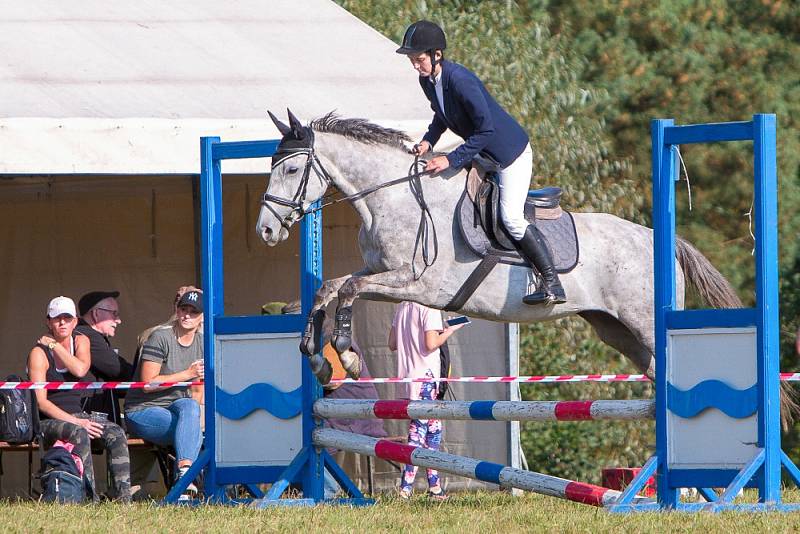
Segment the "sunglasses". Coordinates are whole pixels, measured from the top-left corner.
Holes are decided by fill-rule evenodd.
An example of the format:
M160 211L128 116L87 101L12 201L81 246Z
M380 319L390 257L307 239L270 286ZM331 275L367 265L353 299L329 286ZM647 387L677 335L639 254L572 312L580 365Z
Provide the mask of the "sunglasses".
M96 309L101 310L111 314L114 319L119 319L120 315L118 310L114 310L103 308L98 308Z

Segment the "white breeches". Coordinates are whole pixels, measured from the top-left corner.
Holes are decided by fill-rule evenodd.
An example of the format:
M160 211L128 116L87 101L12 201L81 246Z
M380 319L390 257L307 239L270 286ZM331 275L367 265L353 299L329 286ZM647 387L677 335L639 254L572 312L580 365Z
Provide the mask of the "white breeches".
M532 167L532 150L529 143L525 149L513 163L499 172L500 194L499 198L501 219L509 234L518 241L523 238L528 225L524 215L524 206L530 186Z

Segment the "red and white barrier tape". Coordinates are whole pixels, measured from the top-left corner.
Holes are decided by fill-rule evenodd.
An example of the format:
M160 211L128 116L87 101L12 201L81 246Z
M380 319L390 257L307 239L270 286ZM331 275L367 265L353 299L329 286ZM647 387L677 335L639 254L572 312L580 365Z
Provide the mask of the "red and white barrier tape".
M364 378L354 379L348 378L330 380L335 384L368 384L437 382L444 381L452 383L536 383L607 382L650 382L646 375L636 374L596 374L594 375L553 375L531 376L485 376L434 378L421 377L417 378ZM140 389L146 387L185 387L199 385L203 385L203 381L186 382L22 382L0 381L0 390L17 389L32 389L65 390L75 389L86 390L109 389ZM800 381L800 373L789 372L780 374L780 381Z
M553 375L531 376L483 376L436 378L421 377L417 378L385 378L333 379L330 383L346 384L370 383L374 384L393 383L422 383L429 382L474 383L478 382L489 383L558 383L581 382L650 382L649 378L641 374L595 374L591 375ZM800 381L800 373L780 373L780 381Z
M526 383L584 382L650 382L646 375L610 374L608 375L560 375L538 376L483 376L436 378L423 377L415 378L364 378L354 379L348 378L331 380L331 383L347 384L368 383L378 384L385 383L417 383L432 382L471 383L477 382L492 383L511 383L515 382Z
M125 389L141 389L147 387L186 387L196 385L202 385L204 382L153 382L149 383L145 382L22 382L0 381L0 390L17 389L75 390Z

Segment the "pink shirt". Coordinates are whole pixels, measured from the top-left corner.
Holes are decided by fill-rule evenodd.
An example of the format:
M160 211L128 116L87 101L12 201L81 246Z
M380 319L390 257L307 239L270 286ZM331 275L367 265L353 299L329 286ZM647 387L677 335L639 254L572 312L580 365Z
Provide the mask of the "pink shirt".
M397 306L393 322L397 341L398 365L398 377L409 377L414 378L425 377L428 371L436 378L440 378L440 352L438 348L429 352L425 345L425 331L443 331L443 323L440 311L412 302L404 301ZM421 383L406 384L408 398L414 400L419 398Z

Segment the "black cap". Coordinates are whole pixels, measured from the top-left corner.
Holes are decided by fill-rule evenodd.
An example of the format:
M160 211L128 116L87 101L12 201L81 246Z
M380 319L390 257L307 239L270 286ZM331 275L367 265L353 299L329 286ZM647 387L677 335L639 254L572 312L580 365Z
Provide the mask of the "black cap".
M202 291L198 290L190 290L183 294L177 303L175 307L187 306L191 306L197 309L201 314L204 310L203 301L203 295Z
M95 292L90 292L84 295L79 299L78 306L78 311L81 316L87 313L101 301L107 298L118 298L121 292L117 291L93 291Z
M434 23L426 20L420 20L410 25L404 35L401 47L395 51L399 54L410 54L424 52L430 50L442 50L446 49L446 39L445 34L441 27Z

